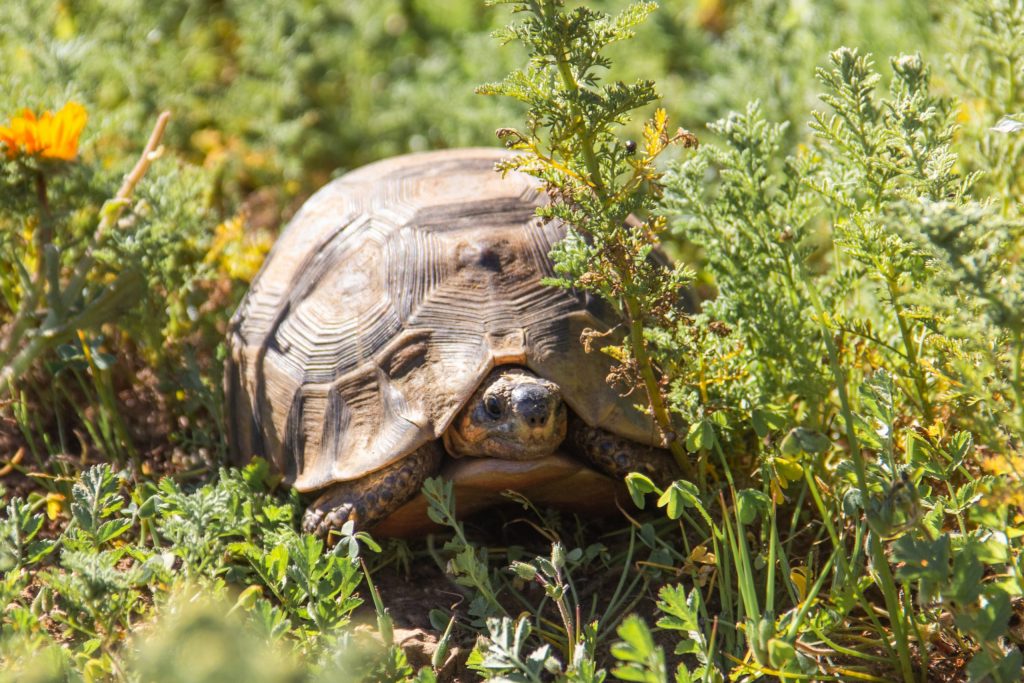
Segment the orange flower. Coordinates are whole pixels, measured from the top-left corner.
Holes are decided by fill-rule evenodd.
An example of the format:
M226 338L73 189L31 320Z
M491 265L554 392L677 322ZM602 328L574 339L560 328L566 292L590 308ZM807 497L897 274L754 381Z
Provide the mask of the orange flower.
M6 155L10 160L18 156L38 156L51 159L72 160L76 157L79 138L87 120L86 109L76 102L68 102L57 114L47 111L38 117L26 108L20 116L14 116L8 127L0 126L0 142L6 149Z

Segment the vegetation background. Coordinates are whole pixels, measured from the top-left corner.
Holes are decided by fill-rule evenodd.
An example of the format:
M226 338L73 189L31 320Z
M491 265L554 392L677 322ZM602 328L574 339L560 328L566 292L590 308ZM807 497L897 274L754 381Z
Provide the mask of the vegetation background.
M494 132L565 95L553 80L531 96L506 83L502 98L474 94L552 47L540 23L502 47L490 34L521 16L471 0L344 2L0 0L0 469L6 508L0 516L0 680L422 680L485 677L507 680L1020 680L1024 400L1020 198L1024 6L1013 0L915 2L771 0L667 0L646 21L602 35L593 22L565 55L601 48L612 68L594 71L603 82L653 80L662 99L628 98L632 121L610 120L600 166L616 179L647 163L642 209L667 249L694 270L640 277L636 301L688 281L710 301L694 318L643 307L641 344L664 380L655 390L683 430L695 477L663 491L633 479L634 493L656 492L661 513L608 527L528 509L536 536L455 523L442 485L431 488L435 515L453 530L437 542L378 544L364 534L347 534L332 551L294 531L301 506L258 461L242 472L225 471L220 382L226 322L281 226L311 192L336 175L387 155L446 147L499 144ZM75 149L65 128L63 154L30 153L22 110L59 112L69 101L81 104L88 118ZM439 590L418 634L409 636L400 588L413 576ZM700 139L700 151L658 144L657 106ZM603 256L574 245L562 254L565 278L574 284ZM563 146L545 131L522 140L575 162L572 129ZM616 150L650 138L634 165ZM537 167L547 180L585 198L566 178ZM587 5L614 14L626 6L610 0ZM620 238L595 226L598 247Z

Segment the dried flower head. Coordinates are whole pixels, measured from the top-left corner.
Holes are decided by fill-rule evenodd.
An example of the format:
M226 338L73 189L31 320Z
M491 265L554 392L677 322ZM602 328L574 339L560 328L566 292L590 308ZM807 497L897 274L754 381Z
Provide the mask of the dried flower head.
M42 158L72 161L77 155L79 138L87 120L87 113L83 106L75 102L69 102L55 114L48 111L37 117L34 113L25 108L21 115L13 117L8 126L0 126L0 143L4 148L7 158L12 159L22 156L28 157L37 156Z

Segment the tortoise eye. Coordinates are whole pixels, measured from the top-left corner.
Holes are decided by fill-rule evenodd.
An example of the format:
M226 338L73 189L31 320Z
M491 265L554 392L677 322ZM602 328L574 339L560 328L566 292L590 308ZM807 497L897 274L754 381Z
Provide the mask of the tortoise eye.
M499 418L502 414L502 408L500 400L495 396L491 395L486 397L484 400L484 408L490 418Z

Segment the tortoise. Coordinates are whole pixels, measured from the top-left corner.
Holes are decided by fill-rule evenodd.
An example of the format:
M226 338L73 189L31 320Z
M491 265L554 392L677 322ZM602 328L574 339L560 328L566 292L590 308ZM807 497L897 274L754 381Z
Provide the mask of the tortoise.
M506 487L538 495L541 502L593 510L612 508L610 483L635 470L664 481L676 472L652 419L606 382L613 361L605 354L585 351L579 337L589 330L612 335L619 322L611 308L587 294L545 285L541 279L556 276L548 252L567 234L564 224L534 215L546 197L536 180L518 172L501 175L494 169L504 150L478 148L411 154L370 164L334 180L309 199L283 231L230 322L225 380L230 450L235 463L262 455L298 492L320 494L306 509L302 528L322 536L352 520L357 528L372 528L386 535L412 535L426 529L425 503L414 501L425 478L441 472L455 480L460 513L487 505Z

